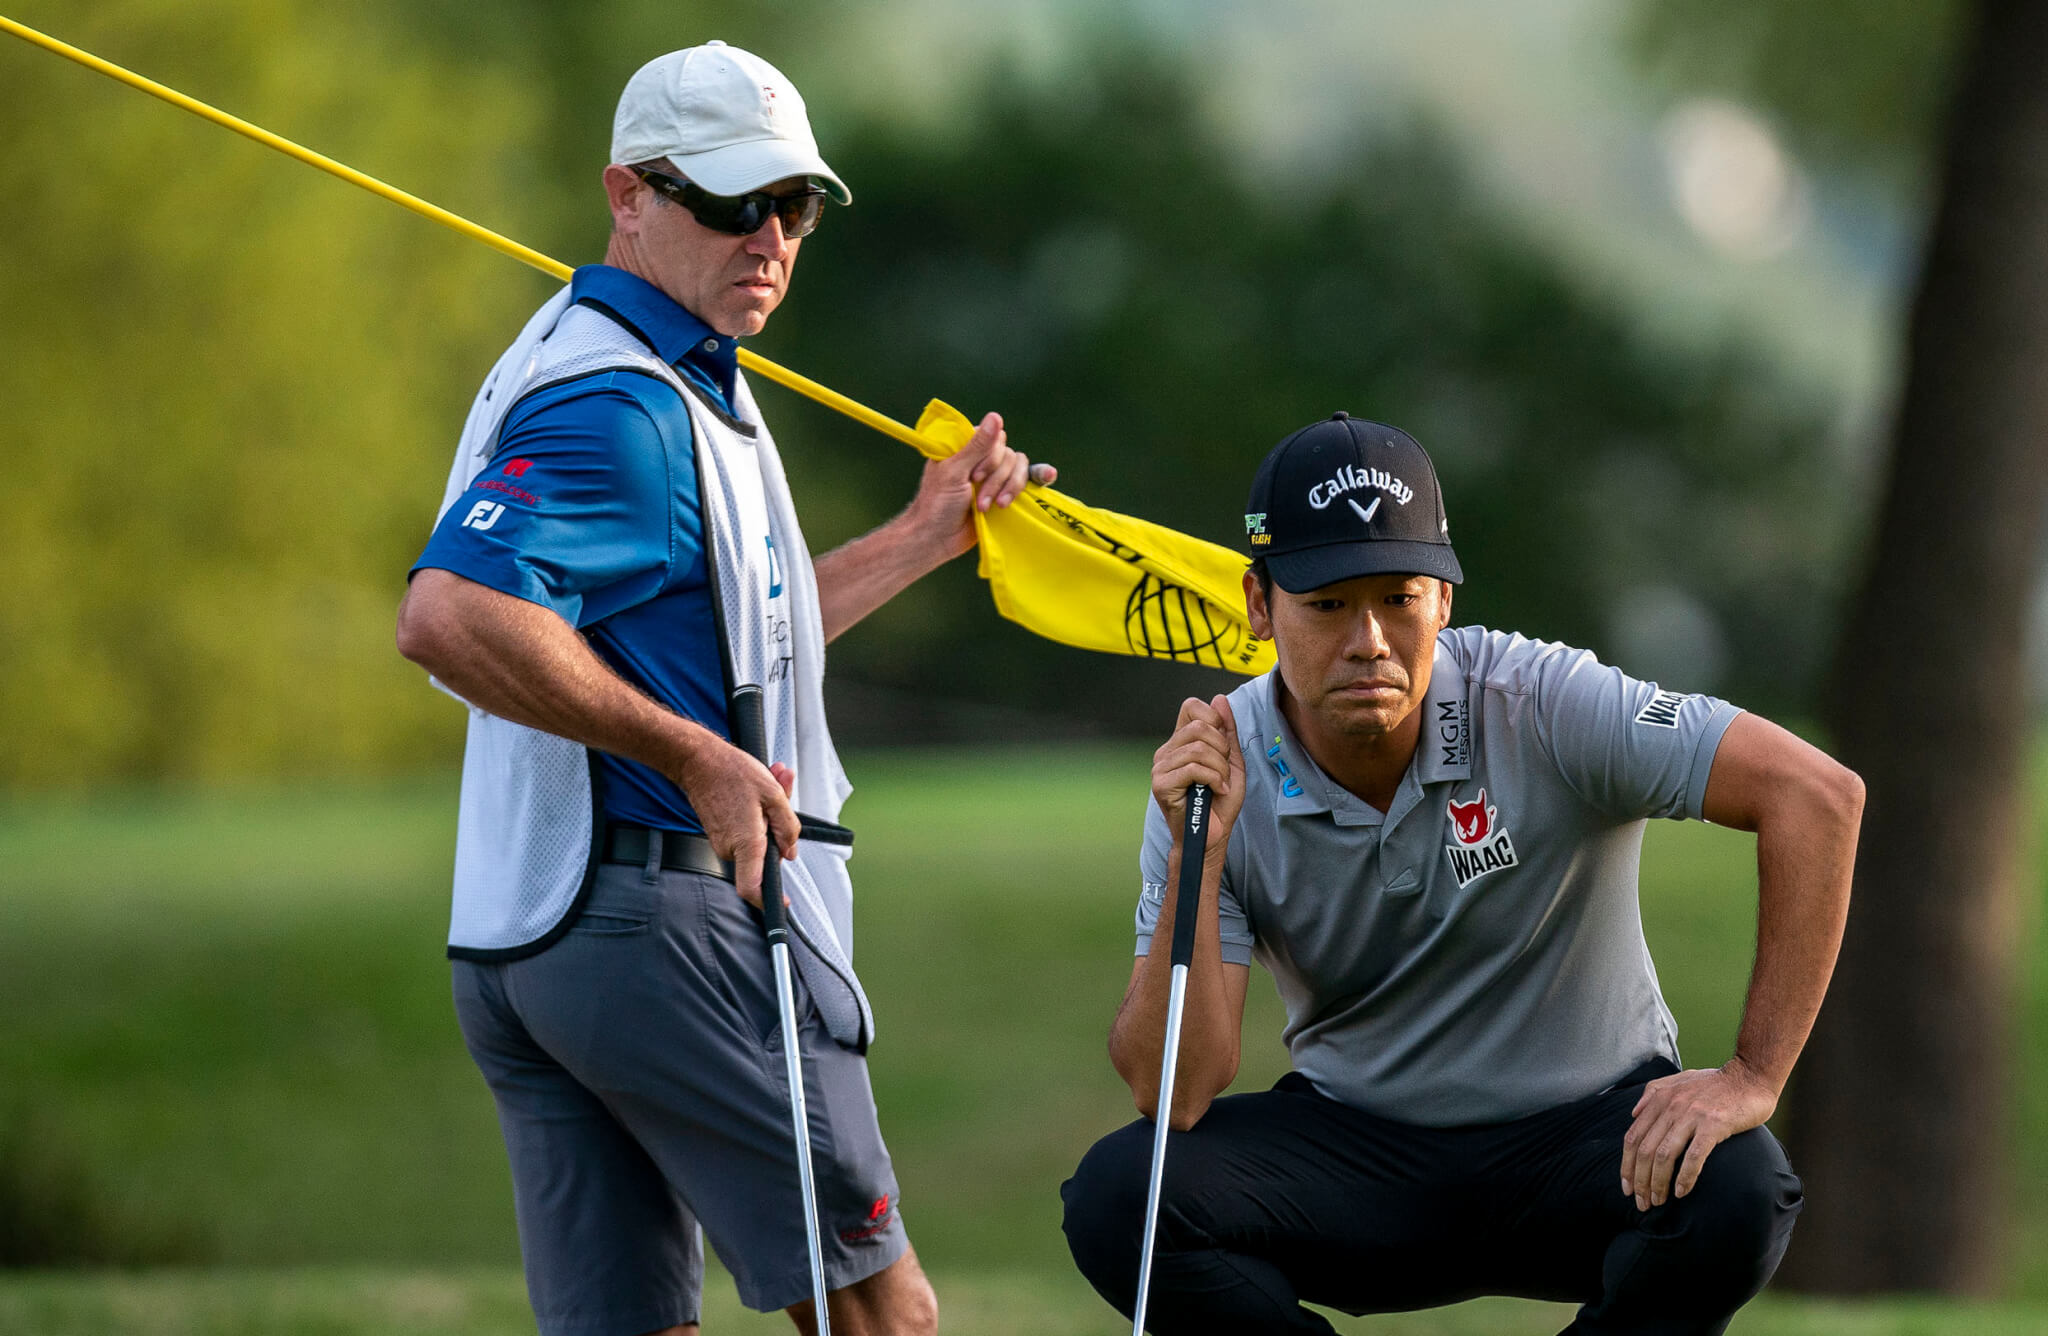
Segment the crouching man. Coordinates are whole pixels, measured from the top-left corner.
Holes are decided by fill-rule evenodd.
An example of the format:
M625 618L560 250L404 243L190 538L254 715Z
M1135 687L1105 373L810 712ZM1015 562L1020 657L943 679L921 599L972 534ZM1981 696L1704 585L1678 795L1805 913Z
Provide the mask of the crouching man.
M1581 651L1477 627L1451 629L1453 586L1462 582L1431 461L1405 433L1340 414L1290 435L1265 458L1246 509L1253 564L1244 584L1253 629L1276 643L1278 668L1209 703L1189 699L1153 766L1133 975L1111 1033L1110 1055L1146 1117L1098 1141L1063 1188L1070 1250L1096 1290L1127 1315L1134 1305L1154 1116L1172 1119L1148 1318L1153 1333L1331 1333L1309 1302L1353 1313L1422 1309L1489 1294L1578 1302L1577 1332L1716 1333L1770 1278L1786 1248L1803 1197L1782 1148L1765 1127L1822 1003L1843 929L1863 795L1858 777L1782 728L1716 699L1635 680ZM1758 945L1734 1057L1719 1068L1685 1070L1642 932L1638 902L1639 850L1647 817L1703 819L1757 836ZM1215 792L1183 1036L1171 1109L1157 1107L1184 795L1197 781ZM1244 999L1254 958L1273 975L1286 1006L1292 1069L1272 1090L1217 1098L1238 1070Z

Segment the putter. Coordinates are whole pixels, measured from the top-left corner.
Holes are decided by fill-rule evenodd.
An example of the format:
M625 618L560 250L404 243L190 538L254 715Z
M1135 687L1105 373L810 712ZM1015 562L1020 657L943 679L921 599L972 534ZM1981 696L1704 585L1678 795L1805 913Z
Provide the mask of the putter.
M1208 786L1198 783L1190 786L1186 799L1181 858L1176 897L1176 918L1170 951L1171 977L1160 1083L1155 1115L1155 1134L1141 1243L1141 1267L1133 1320L1133 1336L1144 1336L1153 1258L1153 1247L1162 1188L1167 1140L1188 977L1190 972L1199 906L1211 794Z
M763 861L761 884L762 914L776 982L790 1103L793 1139L797 1154L817 1335L829 1336L830 1328L815 1185L794 1000L793 973L786 912L780 886L780 854L771 838ZM734 742L764 765L768 764L762 689L757 685L735 687L729 702L728 715Z

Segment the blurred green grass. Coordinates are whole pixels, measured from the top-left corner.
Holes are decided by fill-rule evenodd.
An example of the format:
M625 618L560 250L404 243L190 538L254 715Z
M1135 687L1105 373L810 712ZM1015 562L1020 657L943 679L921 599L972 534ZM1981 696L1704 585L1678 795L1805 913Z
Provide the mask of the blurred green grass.
M297 1267L251 1273L235 1270L99 1274L32 1273L0 1281L0 1328L14 1336L99 1336L112 1331L147 1330L155 1336L509 1336L533 1330L516 1269L468 1269L434 1272ZM1795 1300L1767 1295L1741 1312L1730 1330L1737 1336L2039 1336L2045 1312L2039 1306L2011 1304L1949 1305L1918 1301L1846 1304ZM984 1336L1116 1336L1129 1328L1084 1286L1033 1272L954 1271L938 1275L942 1329ZM1382 1336L1526 1336L1556 1330L1571 1320L1569 1306L1504 1300L1481 1300L1429 1312L1335 1319L1341 1331ZM706 1331L777 1334L792 1330L783 1316L753 1314L738 1306L727 1285L708 1286L702 1315Z
M453 776L378 786L12 801L0 812L0 1113L29 1114L35 1152L70 1164L113 1218L183 1238L230 1272L0 1280L0 1330L91 1331L92 1306L155 1293L178 1312L236 1311L208 1330L484 1331L518 1301L510 1192L489 1099L455 1031L441 956L455 803ZM1025 1306L1056 1330L1092 1330L1105 1311L1071 1269L1058 1228L1057 1185L1095 1137L1131 1117L1129 1098L1103 1058L1104 1029L1128 973L1136 839L1149 759L1143 748L878 754L855 757L859 958L880 1018L872 1070L914 1240L956 1308ZM1731 1046L1749 956L1754 897L1749 840L1696 824L1657 823L1645 852L1644 917L1690 1064L1718 1062ZM2035 952L2029 976L2018 1183L2048 1182L2048 970ZM1254 983L1241 1088L1265 1085L1286 1068L1272 988ZM2025 1192L2019 1293L2048 1301L2048 1202ZM1935 1331L1898 1307L1900 1327L1801 1305L1774 1310L1767 1331ZM320 1294L347 1312L358 1289L397 1315L321 1326ZM446 1324L406 1326L405 1304L457 1293ZM352 1272L274 1270L338 1264L396 1269ZM1536 1329L1507 1318L1471 1330Z

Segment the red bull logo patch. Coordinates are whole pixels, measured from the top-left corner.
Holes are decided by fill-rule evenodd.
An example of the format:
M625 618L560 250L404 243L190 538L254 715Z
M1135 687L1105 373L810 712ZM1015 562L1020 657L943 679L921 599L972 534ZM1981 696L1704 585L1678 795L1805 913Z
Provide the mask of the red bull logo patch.
M1452 841L1445 848L1459 886L1464 888L1490 872L1518 865L1518 860L1510 835L1499 820L1497 808L1488 803L1486 790L1481 789L1475 801L1461 802L1454 797L1447 801L1447 813Z

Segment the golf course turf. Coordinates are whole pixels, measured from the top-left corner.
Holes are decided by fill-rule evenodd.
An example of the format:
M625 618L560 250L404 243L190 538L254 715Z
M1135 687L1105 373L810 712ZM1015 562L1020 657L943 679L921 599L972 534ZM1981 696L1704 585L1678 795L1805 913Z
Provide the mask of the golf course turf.
M508 1183L489 1098L460 1046L441 958L456 785L452 775L379 785L13 800L0 812L0 1208L47 1221L61 1260L143 1269L0 1273L0 1332L62 1333L112 1330L142 1313L156 1332L476 1333L526 1330ZM880 1018L871 1067L913 1237L937 1284L952 1332L1117 1331L1117 1322L1071 1269L1058 1226L1057 1186L1092 1139L1133 1115L1103 1052L1104 1030L1129 972L1131 910L1148 749L1109 747L1033 751L876 753L852 757L858 959ZM1690 1065L1721 1061L1731 1046L1751 944L1753 867L1748 838L1694 824L1655 823L1647 846L1643 899L1648 932ZM2016 1304L1967 1311L1913 1303L1844 1307L1774 1299L1738 1320L1737 1332L1836 1333L2048 1331L2048 1201L2022 1191ZM2017 1184L2048 1182L2048 976L2037 948L2029 965ZM1559 1309L1502 1301L1420 1318L1344 1321L1345 1330L1510 1332L1555 1330ZM1277 999L1255 979L1240 1088L1263 1086L1285 1069ZM722 1276L708 1281L707 1328L787 1329L737 1314Z

